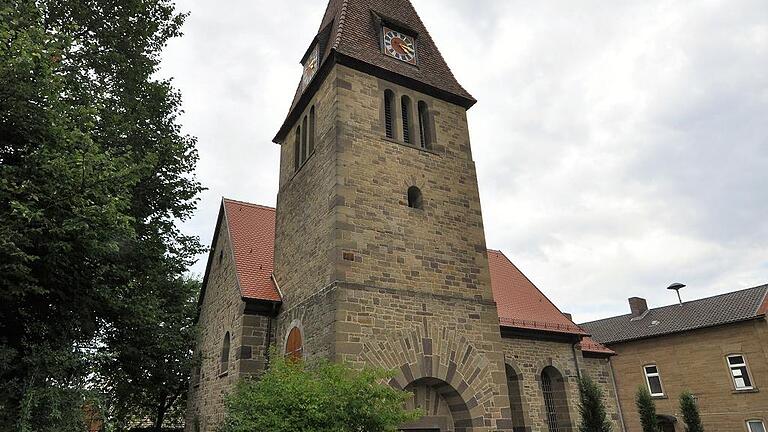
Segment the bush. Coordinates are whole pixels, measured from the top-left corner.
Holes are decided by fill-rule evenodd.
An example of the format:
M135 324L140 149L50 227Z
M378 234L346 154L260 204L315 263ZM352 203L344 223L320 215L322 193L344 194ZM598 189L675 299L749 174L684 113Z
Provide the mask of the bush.
M420 416L418 412L404 410L404 403L413 396L408 392L397 390L381 382L392 375L378 369L368 368L358 371L344 365L325 362L307 363L288 360L278 355L272 355L273 361L268 371L257 380L243 378L226 401L226 415L221 432L245 432L260 431L283 432L311 431L316 432L375 432L396 431L399 426Z
M690 391L684 391L680 397L680 408L686 428L686 432L703 432L704 430L701 421L699 410L693 395Z
M637 391L636 396L636 404L640 418L643 432L659 432L660 430L656 413L655 404L647 388L640 386Z
M579 408L581 416L581 423L579 427L579 432L611 432L612 428L611 424L607 419L602 392L598 386L587 376L579 380L580 399Z

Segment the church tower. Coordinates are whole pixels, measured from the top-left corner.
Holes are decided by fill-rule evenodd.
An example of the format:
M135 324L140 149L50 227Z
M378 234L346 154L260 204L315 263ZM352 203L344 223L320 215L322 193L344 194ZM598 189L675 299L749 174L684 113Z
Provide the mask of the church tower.
M274 328L276 345L286 352L311 358L320 356L357 365L379 366L399 371L390 384L416 393L413 402L427 413L411 430L468 431L512 430L499 319L492 292L476 174L470 146L466 112L476 101L456 80L409 0L331 0L318 32L303 57L304 72L288 114L274 141L281 146L280 178L275 230L274 279L283 301Z

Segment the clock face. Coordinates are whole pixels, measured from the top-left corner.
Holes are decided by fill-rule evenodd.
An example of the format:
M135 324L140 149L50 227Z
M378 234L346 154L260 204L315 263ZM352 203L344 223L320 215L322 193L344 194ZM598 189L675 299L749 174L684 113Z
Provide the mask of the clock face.
M415 41L412 37L386 27L383 27L384 50L385 54L402 61L415 65L416 63L416 46Z
M319 66L319 50L317 44L308 57L304 64L304 69L302 77L302 87L305 88L309 84L316 73Z

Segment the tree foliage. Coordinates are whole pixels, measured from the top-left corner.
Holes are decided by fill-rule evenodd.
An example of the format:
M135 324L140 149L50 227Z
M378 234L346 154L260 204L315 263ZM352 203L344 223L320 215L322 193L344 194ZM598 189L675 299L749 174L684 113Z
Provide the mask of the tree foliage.
M680 410L682 414L686 429L686 432L702 432L704 431L698 407L693 394L689 391L685 391L680 396Z
M655 404L649 391L644 386L640 386L636 393L635 400L639 415L643 432L659 432L660 430L657 417Z
M195 279L180 278L166 282L166 286L156 287L162 293L147 293L145 298L135 305L127 305L120 328L110 327L103 331L104 349L97 358L99 374L99 387L104 391L104 404L108 422L114 430L123 430L141 421L150 420L157 431L168 421L175 425L182 424L190 375L193 365L192 355L195 336L195 323L197 308L196 296L200 290L200 281Z
M192 174L197 158L194 139L181 133L176 120L180 112L180 96L167 81L155 79L160 51L168 39L179 35L184 16L175 12L173 3L167 0L120 1L94 0L9 0L0 3L0 389L0 431L13 430L55 431L72 429L71 424L82 420L83 403L89 395L87 378L99 373L93 354L106 350L116 329L138 327L134 321L147 317L146 329L153 317L137 313L138 309L173 306L181 274L201 248L197 239L181 234L176 223L191 216L200 187ZM119 361L130 361L136 357L124 356Z
M581 416L581 422L579 428L579 432L611 432L612 426L607 417L603 399L603 393L591 378L585 376L579 380L580 399L579 408Z
M413 396L408 392L395 389L381 382L388 374L380 370L369 368L357 371L344 365L325 362L310 364L288 360L279 355L272 354L273 361L268 370L257 380L242 379L226 401L227 413L221 432L242 432L261 431L284 432L375 432L394 431L403 423L417 419L420 413L404 410L404 402Z

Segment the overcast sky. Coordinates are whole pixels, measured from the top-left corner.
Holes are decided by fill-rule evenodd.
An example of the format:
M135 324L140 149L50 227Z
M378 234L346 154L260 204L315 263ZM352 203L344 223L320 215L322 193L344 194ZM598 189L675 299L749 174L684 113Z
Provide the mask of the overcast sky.
M692 299L768 283L768 2L764 0L519 1L413 0L415 7L458 79L480 102L468 112L473 151L477 166L488 247L500 249L563 310L572 312L577 322L628 312L627 297L646 296L651 307L675 302L674 293L663 289L673 282L684 282L683 299ZM325 0L179 0L178 8L191 12L182 38L172 41L164 53L163 76L172 76L184 99L183 130L199 139L198 177L206 187L196 216L184 228L210 244L221 196L274 206L277 192L279 148L271 142L288 109L301 74L300 59L317 30L326 5ZM205 263L202 259L191 271L203 274Z

